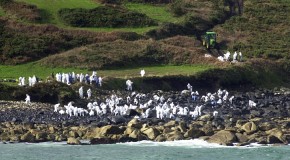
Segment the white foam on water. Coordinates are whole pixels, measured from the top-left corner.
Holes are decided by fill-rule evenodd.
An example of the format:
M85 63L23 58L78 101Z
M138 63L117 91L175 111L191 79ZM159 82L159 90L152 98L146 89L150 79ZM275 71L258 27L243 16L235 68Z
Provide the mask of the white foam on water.
M131 142L123 143L119 143L119 145L128 145L140 147L153 146L158 146L175 147L194 148L253 148L264 147L268 147L266 145L262 145L255 143L250 144L245 146L225 146L214 143L209 143L203 140L199 139L195 139L191 140L183 140L173 141L159 142L147 141Z
M222 148L227 147L229 146L224 146L217 144L213 143L209 143L203 140L198 139L194 139L192 140L186 140L170 141L162 142L144 141L135 142L119 143L122 145L129 145L142 147L143 146L159 146L176 147L195 148Z
M37 145L43 147L58 146L62 146L67 144L67 142L65 141L61 142L48 142L34 143L29 143L27 142L23 144L27 145Z

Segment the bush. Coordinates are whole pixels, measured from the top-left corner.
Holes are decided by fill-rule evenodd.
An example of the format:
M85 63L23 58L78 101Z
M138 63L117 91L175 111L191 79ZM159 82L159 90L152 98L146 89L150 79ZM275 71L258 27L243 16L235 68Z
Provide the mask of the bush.
M172 3L172 0L121 0L127 2L140 3L144 3L159 4L165 4Z
M85 9L77 8L79 9L61 9L58 13L59 17L68 25L76 27L138 27L147 26L158 25L155 21L148 17L144 14L136 12L129 11L119 7L103 6L97 8L89 10Z
M29 5L23 2L16 2L12 0L1 0L0 5L6 12L8 12L14 16L18 19L19 19L31 22L40 22L41 20L40 10L34 5Z
M44 25L40 26L28 25L24 25L17 22L9 21L0 18L0 64L16 64L23 63L40 59L49 55L54 54L84 45L93 43L98 42L102 42L113 41L120 38L122 39L135 40L142 37L132 33L127 35L124 33L107 33L83 31L67 30L60 29L52 25Z
M166 23L162 25L161 28L157 29L154 29L147 32L146 35L152 38L157 39L161 39L178 35L183 35L190 34L191 32L191 30L180 25L172 23Z
M13 2L13 0L1 0L0 3L1 6L3 6Z
M120 4L121 2L121 0L96 0L102 4Z
M176 16L181 16L185 14L186 14L186 10L185 5L182 0L177 0L175 1L169 5L169 10Z

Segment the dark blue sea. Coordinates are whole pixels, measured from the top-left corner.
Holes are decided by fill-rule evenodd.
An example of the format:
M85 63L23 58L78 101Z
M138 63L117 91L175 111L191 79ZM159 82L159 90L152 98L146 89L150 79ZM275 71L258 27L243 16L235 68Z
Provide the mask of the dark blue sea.
M210 144L201 140L181 140L183 141L163 142L155 142L145 141L130 143L111 144L103 145L78 145L74 146L68 145L64 142L57 143L51 142L32 144L30 143L0 144L0 160L79 160L156 160L290 160L290 146L263 146L252 144L248 146L238 147L228 147L215 144Z

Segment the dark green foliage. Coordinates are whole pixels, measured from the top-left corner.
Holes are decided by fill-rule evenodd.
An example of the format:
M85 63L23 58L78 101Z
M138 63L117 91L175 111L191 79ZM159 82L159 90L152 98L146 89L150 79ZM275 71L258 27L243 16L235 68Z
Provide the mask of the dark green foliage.
M103 4L120 4L122 0L96 0L99 2Z
M169 10L176 16L181 16L187 13L186 11L186 7L184 7L188 4L182 2L184 1L181 0L175 0L174 2L169 5Z
M3 100L13 100L15 99L11 96L11 92L12 93L17 90L17 87L7 85L0 83L0 99Z
M76 27L137 27L148 26L157 25L155 21L151 19L144 14L136 12L129 11L122 8L116 7L104 6L102 6L91 10L78 8L79 9L61 9L58 13L59 17L68 25Z
M162 24L162 26L158 29L151 30L146 33L146 35L152 38L157 39L161 39L169 37L172 37L176 35L183 35L192 34L192 29L185 27L184 26L172 23L164 23L166 24Z
M121 33L117 32L111 33L99 33L84 31L72 31L60 29L52 25L44 25L40 26L26 25L20 23L2 19L0 17L0 64L16 64L23 63L40 59L49 55L54 54L68 50L77 47L97 42L102 42L113 41L117 39L135 40L143 37L135 33Z
M171 3L175 0L119 0L125 2L141 3L145 3L158 4L166 4ZM102 1L106 1L108 0L104 0Z
M2 52L0 53L2 62L11 63L16 63L34 60L39 59L53 53L64 51L79 45L88 43L87 39L83 37L75 37L71 35L32 35L28 33L16 34L9 33L9 34L2 36L0 43L0 49Z
M290 3L285 1L275 0L268 0L262 3L258 0L252 0L245 4L244 9L244 13L240 16L236 16L232 17L222 25L223 30L227 32L229 35L234 33L238 30L241 34L245 34L247 36L243 37L242 36L243 42L236 41L232 41L228 43L229 50L239 50L245 53L246 56L250 57L254 57L274 59L278 59L285 58L289 55L290 45L290 28L289 30L290 20L289 16L290 8Z
M13 2L13 0L1 0L0 3L1 7L3 5L6 5Z
M24 100L26 94L28 94L31 96L31 100L35 102L52 103L52 104L59 103L66 103L70 101L76 100L78 97L76 93L71 87L66 85L66 84L55 82L52 82L48 83L37 83L35 86L26 88L22 87L16 87L12 90L11 88L9 93L7 90L7 94L12 98L9 100Z

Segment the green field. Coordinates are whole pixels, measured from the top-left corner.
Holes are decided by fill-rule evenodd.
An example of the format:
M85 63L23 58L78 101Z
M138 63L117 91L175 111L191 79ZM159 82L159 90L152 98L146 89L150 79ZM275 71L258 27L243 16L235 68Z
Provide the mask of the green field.
M71 27L67 26L61 22L58 18L57 14L59 9L64 8L82 8L91 9L96 7L100 5L92 0L16 0L19 1L24 2L35 5L40 9L43 19L42 23L54 24L61 28L72 29L79 29L100 32L123 31L131 32L135 32L141 34L146 32L152 29L156 29L158 26L151 27L131 28L81 28ZM151 18L156 20L160 23L166 22L170 22L174 23L182 21L182 18L178 18L173 16L167 9L165 5L156 6L147 4L130 3L126 3L124 6L130 10L138 12L145 14ZM0 14L1 16L1 9Z
M138 12L145 14L151 18L156 20L159 22L169 22L176 23L182 21L182 18L178 18L173 16L167 9L165 5L161 5L157 6L146 4L132 3L128 3L124 6L130 10Z
M42 10L42 13L45 18L44 24L45 23L50 23L55 24L61 26L63 25L59 20L57 17L58 10L62 8L82 8L91 9L96 7L100 5L99 4L90 0L18 0L16 1L20 1L35 5L40 9Z
M212 66L206 65L186 65L182 66L158 66L142 67L126 69L103 70L97 70L98 75L104 77L127 78L140 76L140 70L143 69L146 71L146 76L155 76L178 75L193 75L199 72L205 71L212 68ZM0 79L16 79L21 76L25 76L26 77L35 75L40 78L44 79L52 74L51 73L65 72L86 73L90 73L92 72L84 69L68 68L50 68L38 65L37 63L29 63L27 64L11 66L4 65L0 65Z

